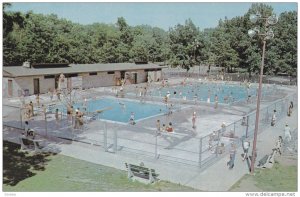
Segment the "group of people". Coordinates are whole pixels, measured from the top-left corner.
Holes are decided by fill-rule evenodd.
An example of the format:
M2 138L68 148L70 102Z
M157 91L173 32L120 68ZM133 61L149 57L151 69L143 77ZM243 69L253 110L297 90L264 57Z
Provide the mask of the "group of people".
M150 95L151 95L151 91L149 90L149 86L150 84L148 83L144 86L139 86L141 87L135 86L135 90L134 90L136 98L138 98L139 96L140 101L143 101L147 95L147 94Z
M157 120L156 124L157 130L158 133L163 132L171 132L175 131L173 129L172 121L171 123L170 121L168 125L162 124L162 128L161 125L161 124L160 120Z
M72 121L72 126L74 121L74 129L78 129L82 128L82 127L84 123L83 117L84 113L79 110L79 108L77 108L74 112L74 110L73 106L72 106L68 104L67 107L67 116L69 121ZM58 113L58 109L56 109L57 114ZM74 116L74 120L73 118Z
M169 101L171 97L176 98L180 98L184 100L184 102L187 98L187 96L188 96L194 100L196 105L196 102L200 99L202 102L202 98L200 98L199 93L199 86L197 85L190 84L191 88L191 89L186 90L179 87L173 90L168 90L165 95L163 94L162 93L161 89L158 90L158 93L160 97L163 97L164 104L165 103ZM207 103L211 103L211 95L214 94L214 108L216 109L218 108L219 98L218 94L224 94L224 91L222 87L214 86L210 87L208 87L207 93L207 97L206 101ZM226 103L233 102L234 100L233 92L230 92L230 94L225 95L223 99L225 104ZM186 82L185 81L180 84L186 84Z

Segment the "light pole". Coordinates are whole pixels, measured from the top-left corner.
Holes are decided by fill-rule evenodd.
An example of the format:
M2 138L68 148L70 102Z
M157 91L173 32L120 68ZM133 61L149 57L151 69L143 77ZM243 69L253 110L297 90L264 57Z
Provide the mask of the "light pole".
M260 33L259 28L255 27L254 29L249 29L248 34L251 38L257 35L263 38L262 56L260 72L259 83L258 93L257 102L256 117L255 124L254 137L253 142L252 157L250 171L252 175L254 172L254 168L256 157L256 147L258 130L259 118L260 109L260 105L262 86L262 82L264 63L266 42L266 40L271 39L275 36L274 35L273 31L269 28L269 25L273 25L277 23L278 19L275 15L273 15L269 17L261 17L261 15L257 14L251 14L250 17L250 21L254 23L255 23L259 20L265 20L264 26L265 28L265 33Z
M196 54L196 50L198 49L199 45L198 39L197 41L196 38L194 42L193 41L194 49L194 59L195 65L197 63ZM200 78L200 63L199 66L199 74L198 78Z

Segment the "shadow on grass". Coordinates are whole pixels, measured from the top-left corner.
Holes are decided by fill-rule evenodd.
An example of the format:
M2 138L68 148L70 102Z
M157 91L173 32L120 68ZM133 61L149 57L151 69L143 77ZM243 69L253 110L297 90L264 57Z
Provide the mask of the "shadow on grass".
M3 184L14 186L19 183L19 182L35 175L36 173L33 171L41 171L45 170L45 167L50 159L46 157L48 157L51 155L55 155L55 153L46 153L34 154L27 152L20 151L20 145L13 143L5 141L3 141Z

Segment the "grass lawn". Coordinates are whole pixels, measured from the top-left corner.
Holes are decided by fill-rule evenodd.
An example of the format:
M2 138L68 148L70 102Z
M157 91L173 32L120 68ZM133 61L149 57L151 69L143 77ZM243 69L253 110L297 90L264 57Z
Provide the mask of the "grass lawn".
M278 192L282 191L291 192L297 192L297 165L285 165L280 162L276 162L271 169L255 169L255 176L250 175L246 175L241 178L229 191L251 191L256 192L260 191L269 192Z
M109 167L95 164L84 161L61 155L46 154L34 155L18 151L19 146L15 144L7 142L3 142L3 192L30 192L39 191L43 192L60 191L60 192L83 191L87 192L92 191L108 191L112 192L117 191L192 191L199 191L188 187L163 181L153 184L145 184L135 181L128 180L127 176L127 172Z

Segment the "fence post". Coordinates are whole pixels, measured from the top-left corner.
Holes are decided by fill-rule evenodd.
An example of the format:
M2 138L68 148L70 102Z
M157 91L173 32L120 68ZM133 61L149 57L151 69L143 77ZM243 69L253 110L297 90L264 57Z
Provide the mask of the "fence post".
M45 119L45 129L46 137L48 137L47 134L47 116L46 112L44 113Z
M203 137L201 137L199 143L199 166L201 169L202 165L202 141Z
M236 131L236 122L234 122L234 135Z
M268 125L269 117L269 106L267 106L267 113L266 118L267 116L266 121Z
M23 119L22 116L22 106L20 109L20 119L21 125L21 129L23 129L22 124Z
M63 116L63 112L61 110L61 114L60 118L61 116L60 125L62 127L64 127ZM67 116L67 118L68 118L68 117ZM68 119L67 120L68 122Z
M107 126L105 121L104 123L104 149L106 153L107 151Z
M158 159L158 138L157 140L158 136L158 131L156 131L155 140L155 159Z
M118 152L117 151L117 131L118 130L114 129L114 153Z

